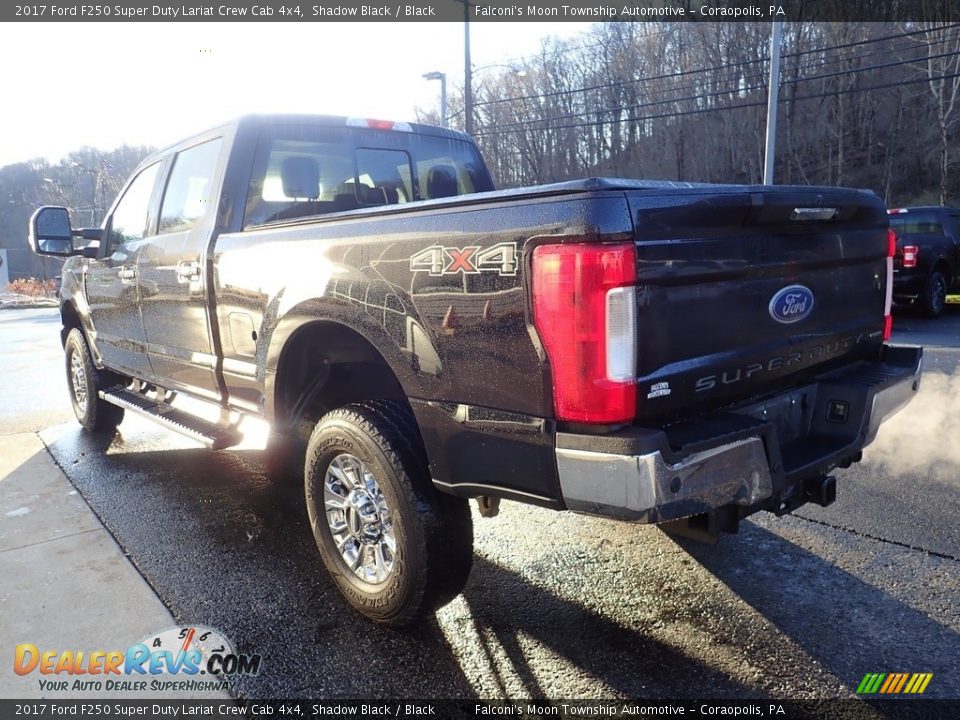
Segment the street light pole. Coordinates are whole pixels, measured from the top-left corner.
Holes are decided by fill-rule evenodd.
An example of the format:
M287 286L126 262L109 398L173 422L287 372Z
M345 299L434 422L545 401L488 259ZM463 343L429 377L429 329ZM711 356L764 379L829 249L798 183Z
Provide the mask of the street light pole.
M472 135L473 131L473 107L471 55L470 51L469 0L463 0L464 6L464 51L465 55L464 60L464 124L466 135Z
M422 78L429 80L440 80L441 84L441 126L445 128L448 127L447 114L447 102L446 79L446 73L436 71L433 71L423 74Z
M763 181L763 185L773 185L778 99L778 95L780 80L780 67L781 21L774 21L772 24L771 49L770 53L771 57L770 74L768 88L768 104L766 130L765 165Z

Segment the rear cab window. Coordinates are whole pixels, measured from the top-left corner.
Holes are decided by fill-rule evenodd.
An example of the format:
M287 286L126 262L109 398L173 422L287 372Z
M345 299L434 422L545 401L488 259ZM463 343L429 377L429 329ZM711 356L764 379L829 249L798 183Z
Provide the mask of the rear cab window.
M889 219L890 228L899 234L923 234L941 236L945 234L940 214L930 211L912 211L906 213L891 215Z
M418 201L492 190L492 183L476 148L467 141L413 132L306 124L283 124L264 127L260 132L248 189L243 225L247 227L297 218L386 205L400 205Z

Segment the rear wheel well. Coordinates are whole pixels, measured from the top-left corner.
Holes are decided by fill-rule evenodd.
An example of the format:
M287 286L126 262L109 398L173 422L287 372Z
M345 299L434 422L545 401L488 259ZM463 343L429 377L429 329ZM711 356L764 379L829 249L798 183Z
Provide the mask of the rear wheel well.
M278 432L308 438L313 426L327 412L348 404L377 399L393 400L409 406L406 396L395 374L376 348L359 333L337 323L318 321L298 329L283 348L278 365L274 393L274 425Z
M933 272L940 272L944 278L948 293L954 284L953 274L949 263L946 259L942 258L936 262L931 270L931 276Z

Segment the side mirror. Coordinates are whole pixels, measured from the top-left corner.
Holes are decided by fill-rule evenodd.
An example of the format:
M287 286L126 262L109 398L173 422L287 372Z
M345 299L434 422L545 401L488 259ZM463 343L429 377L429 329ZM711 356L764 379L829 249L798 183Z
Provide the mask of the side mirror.
M65 257L75 254L72 238L72 232L69 214L66 207L44 206L35 211L30 220L29 227L29 243L32 250L35 254Z

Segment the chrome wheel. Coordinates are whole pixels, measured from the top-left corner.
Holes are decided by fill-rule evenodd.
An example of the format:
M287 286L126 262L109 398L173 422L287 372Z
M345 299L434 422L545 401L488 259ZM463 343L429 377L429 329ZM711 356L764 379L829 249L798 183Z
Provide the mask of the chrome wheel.
M369 400L332 410L321 417L311 433L304 460L304 485L307 514L319 552L336 588L351 607L376 622L399 627L417 621L455 597L464 588L472 562L472 519L467 501L434 490L415 417L406 403L384 400Z
M395 563L396 544L391 513L378 482L363 462L352 454L342 453L333 458L328 467L324 480L324 504L326 520L334 541L342 559L357 577L369 584L376 585L383 583L391 576Z
M70 359L70 371L71 389L76 403L81 414L85 413L87 408L87 380L83 362L81 358L77 352L72 352Z

